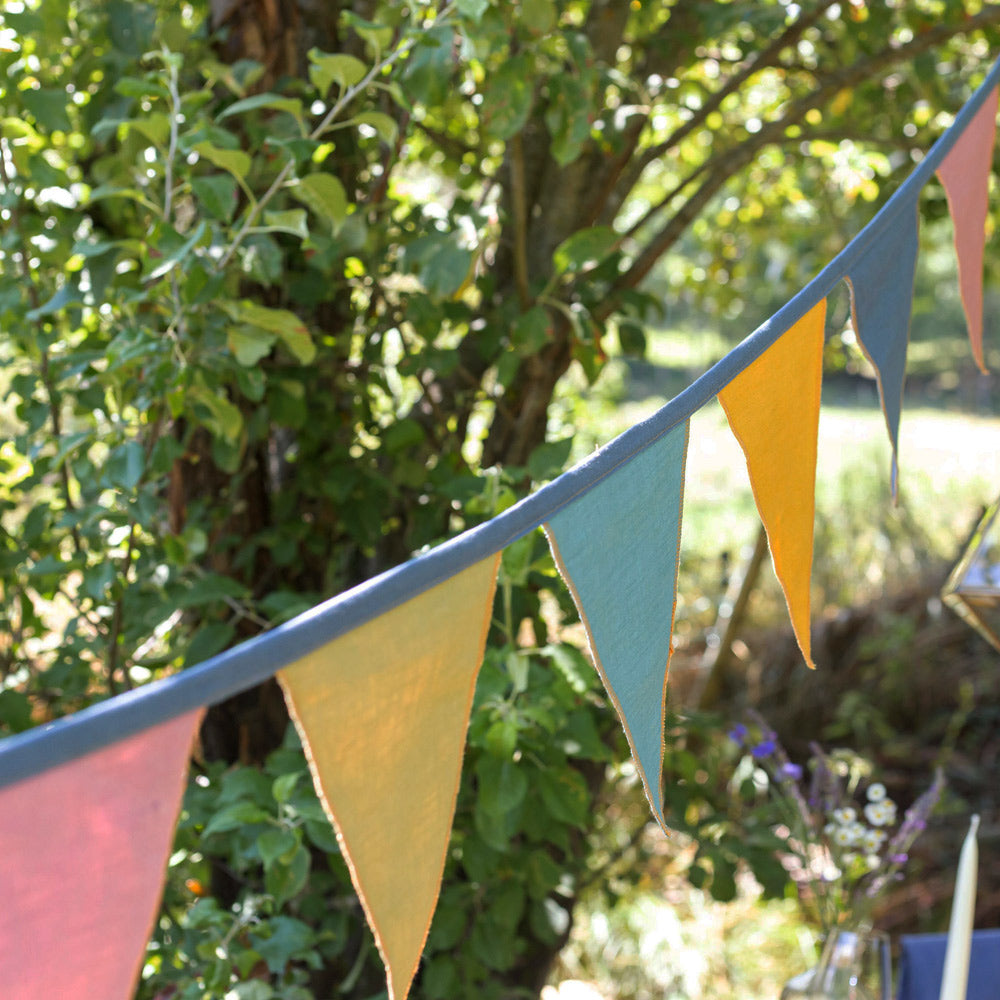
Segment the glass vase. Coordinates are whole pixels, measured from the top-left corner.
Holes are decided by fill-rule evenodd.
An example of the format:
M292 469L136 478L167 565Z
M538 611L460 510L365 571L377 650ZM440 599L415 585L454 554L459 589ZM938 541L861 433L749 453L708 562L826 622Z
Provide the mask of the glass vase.
M838 928L830 932L825 941L818 965L788 981L782 991L780 1000L891 1000L891 978L887 968L888 953L884 937L865 927L851 929Z

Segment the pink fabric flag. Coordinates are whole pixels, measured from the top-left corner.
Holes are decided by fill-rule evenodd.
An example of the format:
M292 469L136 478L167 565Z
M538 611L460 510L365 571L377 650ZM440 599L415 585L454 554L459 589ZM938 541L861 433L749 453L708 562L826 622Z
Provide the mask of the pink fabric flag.
M0 790L0 998L16 1000L128 1000L133 994L160 899L191 747L202 714L199 709Z
M942 162L937 172L945 190L954 227L954 238L958 259L960 289L973 355L980 370L986 371L983 352L983 302L982 283L989 180L993 159L999 91L995 89L988 97Z

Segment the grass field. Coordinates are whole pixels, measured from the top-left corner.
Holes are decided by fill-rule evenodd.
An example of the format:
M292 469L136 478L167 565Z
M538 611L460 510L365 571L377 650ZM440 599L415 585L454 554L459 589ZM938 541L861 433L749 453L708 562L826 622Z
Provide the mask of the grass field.
M1000 493L1000 416L994 414L996 379L986 376L940 377L931 373L911 380L901 419L899 503L893 506L889 485L890 447L872 379L832 377L824 384L818 447L813 613L823 614L897 590L928 572L939 573L956 556L980 510ZM719 905L677 876L620 903L611 913L599 909L581 918L560 970L561 988L550 987L545 1000L635 1000L658 997L692 1000L750 1000L777 996L787 978L812 964L812 935L802 926L794 902L761 903L750 879L743 879L737 901ZM758 526L743 455L715 400L691 418L675 637L692 642L712 622L720 595L723 553L736 554L752 542ZM576 428L577 459L646 417L683 389L725 352L727 346L716 336L662 330L652 334L647 362L613 360L593 388L585 389L578 377L562 400L559 420ZM780 623L787 621L779 590L768 569L753 614ZM684 844L672 844L683 871ZM929 353L922 345L917 352L919 369Z

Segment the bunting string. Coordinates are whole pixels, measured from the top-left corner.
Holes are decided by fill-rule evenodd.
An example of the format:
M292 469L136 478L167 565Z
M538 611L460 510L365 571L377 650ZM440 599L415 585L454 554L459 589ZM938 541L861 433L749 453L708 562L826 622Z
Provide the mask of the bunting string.
M629 429L570 470L491 519L323 603L284 624L171 677L164 678L0 742L0 786L20 780L183 713L217 703L257 685L309 653L486 558L542 525L578 496L591 489L705 405L833 290L867 251L890 235L901 214L912 212L919 191L939 166L1000 82L999 59L949 127L871 221L805 287L717 363L653 415Z

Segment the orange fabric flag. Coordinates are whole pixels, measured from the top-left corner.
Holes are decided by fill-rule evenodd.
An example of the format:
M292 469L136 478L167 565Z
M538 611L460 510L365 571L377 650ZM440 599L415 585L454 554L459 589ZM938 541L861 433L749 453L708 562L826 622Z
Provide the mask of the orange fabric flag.
M0 995L6 1000L59 1000L73 998L128 1000L133 994L159 903L191 749L202 713L196 710L0 790L0 979Z
M318 792L335 827L354 883L386 967L390 1000L404 1000L416 970L437 901L454 814L471 705L491 615L499 553L471 567L379 617L343 635L278 674L306 750Z
M810 581L813 551L817 443L826 305L825 298L718 394L730 424L745 454L753 492L767 535L775 571L784 592L797 640L809 667L813 667L810 638Z
M940 165L938 174L945 189L954 228L954 238L958 259L960 290L974 357L980 369L986 371L983 353L983 263L985 243L985 228L988 211L989 176L992 169L999 91L995 89L987 98Z

